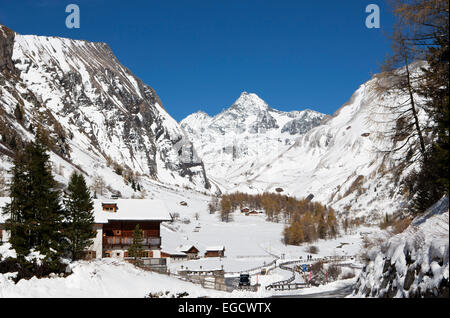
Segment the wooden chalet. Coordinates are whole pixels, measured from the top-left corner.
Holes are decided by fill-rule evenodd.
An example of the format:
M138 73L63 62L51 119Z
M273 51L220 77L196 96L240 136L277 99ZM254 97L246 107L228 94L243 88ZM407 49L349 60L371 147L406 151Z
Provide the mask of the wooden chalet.
M161 250L161 258L169 258L174 261L180 260L184 260L188 259L188 255L185 253L178 251Z
M207 247L205 253L204 257L206 258L209 257L224 257L225 249L225 247L223 246L210 246L212 247Z
M184 245L186 246L181 246L178 250L186 254L188 259L198 259L199 257L199 251L195 246L191 245Z
M133 241L133 232L137 224L142 229L144 250L143 257L154 258L161 258L161 243L160 226L161 222L172 220L164 203L160 200L140 199L128 199L106 200L94 199L94 228L96 235L91 246L86 251L85 258L101 258L105 257L122 258L128 257L128 249ZM7 242L9 238L9 234L4 229L4 223L7 217L0 213L0 242ZM8 197L0 198L0 209L10 201Z
M94 200L94 206L95 228L98 235L87 254L94 258L107 257L124 258L128 257L128 249L133 241L133 233L137 224L142 231L143 237L142 243L144 247L143 257L157 258L161 257L160 252L161 243L160 228L161 222L171 220L170 216L164 203L158 200L138 199L119 199L112 201ZM101 233L101 241L98 237Z

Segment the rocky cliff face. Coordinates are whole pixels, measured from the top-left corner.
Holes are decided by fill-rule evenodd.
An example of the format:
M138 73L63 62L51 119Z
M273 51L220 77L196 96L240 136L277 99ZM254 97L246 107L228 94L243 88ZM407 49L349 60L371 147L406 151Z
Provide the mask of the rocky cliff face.
M206 190L210 188L202 162L197 155L193 145L178 124L165 110L155 91L136 77L118 61L107 44L52 37L18 35L3 26L0 33L0 63L2 71L0 93L0 130L4 152L13 151L24 141L30 139L37 129L42 129L49 136L52 153L89 174L103 172L98 167L109 168L119 174L126 173L168 184L190 187L200 190ZM10 75L15 69L16 75Z
M15 33L7 27L0 25L0 72L4 73L6 71L10 72L14 72L15 70L12 58L13 49Z

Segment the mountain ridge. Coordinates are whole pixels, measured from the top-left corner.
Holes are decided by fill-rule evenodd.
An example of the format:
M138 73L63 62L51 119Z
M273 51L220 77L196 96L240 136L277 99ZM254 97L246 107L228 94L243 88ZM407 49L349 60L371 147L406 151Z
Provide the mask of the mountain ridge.
M298 110L286 112L275 109L270 106L256 94L244 91L230 106L214 116L210 116L203 112L196 112L188 116L180 122L181 126L186 132L197 150L199 155L205 163L205 167L211 176L223 176L228 175L240 165L251 165L256 163L260 154L265 152L268 148L276 152L294 143L296 138L310 129L318 125L326 115L309 109L302 111Z
M155 90L140 80L127 68L120 63L106 43L64 38L18 34L3 26L0 34L1 96L0 123L3 142L0 147L5 153L33 138L34 130L39 127L46 131L52 143L51 151L69 164L64 168L71 170L80 168L90 174L99 173L105 168L104 178L110 178L110 169L120 174L125 169L127 174L120 183L121 188L126 189L129 177L152 180L173 185L190 187L202 191L209 191L210 187L203 164L196 154L194 147L176 121L168 114ZM4 167L10 165L8 158L3 157ZM63 180L68 181L65 174Z

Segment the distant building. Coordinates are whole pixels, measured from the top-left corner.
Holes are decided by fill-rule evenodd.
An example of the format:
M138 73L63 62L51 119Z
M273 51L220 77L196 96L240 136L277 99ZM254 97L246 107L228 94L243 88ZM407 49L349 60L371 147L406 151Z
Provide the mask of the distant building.
M199 258L198 253L199 255L199 251L195 246L191 245L185 245L178 248L178 251L182 252L186 254L188 259L195 259Z
M250 210L250 209L246 207L240 210L242 211L240 212L244 213L248 213Z
M188 258L187 254L179 251L173 251L164 249L162 250L161 251L161 258L169 258L173 261L185 260Z
M209 257L224 257L225 249L225 247L223 246L210 246L212 247L207 247L205 253L204 257L206 258Z

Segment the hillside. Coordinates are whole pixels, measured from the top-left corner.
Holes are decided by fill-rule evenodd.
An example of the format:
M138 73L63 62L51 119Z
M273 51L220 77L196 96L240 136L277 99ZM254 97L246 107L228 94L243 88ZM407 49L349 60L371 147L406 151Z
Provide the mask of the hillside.
M9 169L13 152L33 136L38 129L48 136L52 160L60 182L65 183L72 170L77 169L89 177L98 174L106 180L107 184L129 196L133 193L127 184L126 175L145 183L152 182L189 187L206 192L210 187L202 162L198 157L193 146L176 121L167 113L155 91L136 77L118 61L107 44L60 38L17 34L4 26L0 26L0 121L0 160L2 168Z

